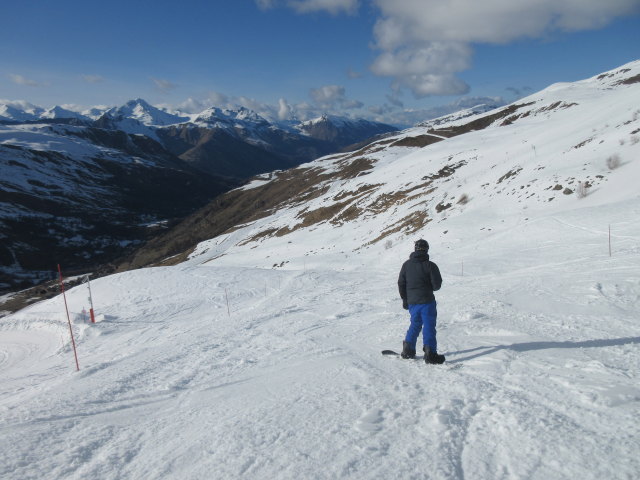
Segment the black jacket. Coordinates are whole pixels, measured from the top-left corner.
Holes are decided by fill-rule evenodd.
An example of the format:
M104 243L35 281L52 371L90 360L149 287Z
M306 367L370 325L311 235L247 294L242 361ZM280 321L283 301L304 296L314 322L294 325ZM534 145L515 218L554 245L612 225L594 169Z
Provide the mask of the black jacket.
M399 293L403 300L410 304L425 304L435 301L435 297L433 293L441 288L442 278L439 270L436 264L430 261L427 253L423 251L416 251L411 254L409 260L405 261L401 269L398 281Z

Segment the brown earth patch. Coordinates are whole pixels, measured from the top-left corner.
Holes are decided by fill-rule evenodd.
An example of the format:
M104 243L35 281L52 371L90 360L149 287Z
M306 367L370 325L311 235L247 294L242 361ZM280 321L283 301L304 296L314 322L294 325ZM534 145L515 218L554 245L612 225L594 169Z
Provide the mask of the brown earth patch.
M437 173L423 177L422 176L422 180L427 180L431 181L448 177L454 174L456 170L467 164L466 160L463 160L455 164L447 165L440 169Z
M354 204L351 204L338 215L333 218L330 222L334 225L339 226L349 222L355 220L360 217L364 210L358 207Z
M436 205L435 209L437 213L440 213L445 210L451 207L453 205L450 203L445 204L444 202L440 202L440 203Z
M616 85L628 85L638 83L640 83L640 73L636 75L620 81L615 84Z
M431 130L435 133L444 136L451 137L474 131L483 130L499 120L504 119L513 114L521 108L535 104L535 102L530 102L528 103L518 104L512 105L498 112L491 114L485 116L459 126L449 127L446 129L441 130L437 129Z
M352 161L348 161L351 159L347 158L337 163L340 168L333 177L335 179L341 179L343 180L356 178L356 177L368 174L376 162L372 159L364 157L359 157Z
M442 141L443 139L433 135L428 134L425 134L412 137L406 137L395 142L390 146L405 147L423 147Z
M499 184L503 182L503 181L516 176L522 169L523 168L519 167L512 170L511 170L502 176L498 179L497 184Z
M358 190L354 191L344 191L333 197L333 201L339 201L347 198L356 199L361 197L375 189L383 185L381 184L366 184L361 186Z
M380 195L371 203L367 206L366 210L375 214L384 212L395 206L401 205L413 199L432 193L435 189L433 188L417 194L409 195L411 193L421 189L426 189L432 182L421 183L405 190L401 190L391 193L385 193Z
M431 221L426 212L421 210L412 213L395 223L385 230L376 238L366 245L372 245L395 233L402 231L408 235L412 234L423 228Z
M591 137L578 144L571 148L577 149L582 147L588 143L592 141L593 141L593 137Z

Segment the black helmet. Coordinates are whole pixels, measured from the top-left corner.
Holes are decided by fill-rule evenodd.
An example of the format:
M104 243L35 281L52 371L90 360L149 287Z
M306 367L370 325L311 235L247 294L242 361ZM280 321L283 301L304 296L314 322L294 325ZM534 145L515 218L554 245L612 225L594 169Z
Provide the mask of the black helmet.
M427 241L423 239L419 239L414 243L414 247L415 251L428 251L429 249L429 245Z

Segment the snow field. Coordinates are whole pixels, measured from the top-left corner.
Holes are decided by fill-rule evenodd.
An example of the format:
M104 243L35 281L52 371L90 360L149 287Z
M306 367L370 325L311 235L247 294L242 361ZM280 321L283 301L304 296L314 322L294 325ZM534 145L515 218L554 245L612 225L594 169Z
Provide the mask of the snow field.
M1 416L0 454L3 478L224 478L374 478L396 474L409 478L457 479L462 478L633 478L638 470L640 390L638 386L640 329L637 324L640 295L640 230L636 222L622 222L622 210L616 205L593 210L591 217L567 214L536 220L518 228L499 226L474 243L461 225L449 222L448 240L431 241L431 256L442 268L445 283L439 295L439 344L448 361L441 368L379 355L383 348L399 349L408 322L396 292L396 275L412 241L387 250L373 249L352 255L350 271L343 271L340 256L328 254L322 267L282 270L221 266L205 262L206 253L180 266L138 270L100 279L92 283L96 311L107 318L97 325L75 324L81 370L76 374L68 341L61 349L60 336L66 327L60 296L3 319L0 344ZM600 226L604 218L612 218L619 232L611 259ZM67 292L72 311L86 303L86 285ZM454 258L467 258L463 277ZM527 242L543 245L532 254ZM458 229L464 241L452 238Z

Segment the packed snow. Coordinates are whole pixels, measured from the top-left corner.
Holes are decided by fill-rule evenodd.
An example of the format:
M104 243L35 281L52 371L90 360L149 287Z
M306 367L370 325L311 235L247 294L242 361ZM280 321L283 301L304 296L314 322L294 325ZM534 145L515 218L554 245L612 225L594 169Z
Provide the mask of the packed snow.
M509 125L474 132L421 148L393 147L371 154L376 163L368 175L339 181L309 204L287 206L272 215L200 244L189 260L177 266L139 269L91 281L94 306L102 321L89 325L83 312L89 309L87 284L66 292L81 369L76 371L62 295L0 319L0 478L117 479L301 478L528 479L634 479L640 471L640 324L640 191L640 146L631 133L638 128L638 84L607 90L595 79L541 93L530 114ZM439 265L445 283L438 293L438 347L448 360L442 367L380 355L382 349L399 350L409 322L395 284L400 267L418 237L429 241L431 260ZM247 240L267 228L295 227L300 211L328 204L342 192L355 192L365 183L378 186L375 195L407 190L449 164L461 165L449 176L432 180L437 189L426 203L423 197L339 225L323 222L282 235ZM379 242L369 243L395 221L419 209L428 211L431 221L416 232L397 231ZM556 183L575 188L578 181L593 182L585 198L553 189ZM338 157L329 157L305 166L332 170ZM559 100L578 104L567 108L541 110ZM621 162L610 170L604 160L618 154ZM452 202L453 206L437 213L433 204ZM362 206L373 200L361 195ZM463 193L469 201L456 203Z

